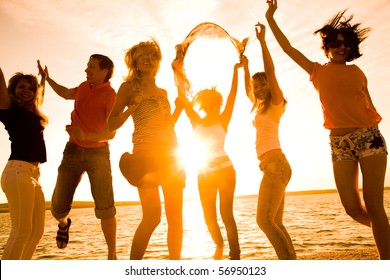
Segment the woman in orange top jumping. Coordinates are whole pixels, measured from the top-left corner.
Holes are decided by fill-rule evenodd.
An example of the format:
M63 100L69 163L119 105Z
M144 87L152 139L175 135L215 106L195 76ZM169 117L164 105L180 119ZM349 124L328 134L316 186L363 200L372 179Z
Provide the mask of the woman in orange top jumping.
M277 8L277 0L267 0L269 7L266 13L266 18L275 37L284 52L288 55L309 74L312 82L319 95L323 110L325 128L330 129L330 140L335 182L343 205L348 215L361 224L371 227L378 251L381 259L390 259L390 228L383 201L384 183L387 160L387 150L385 141L379 130L378 125L382 118L376 111L369 94L365 75L358 66L348 63L360 57L359 45L367 36L369 28L360 29L360 24L351 24L352 16L344 18L345 11L339 13L320 29L314 32L319 33L322 39L322 48L330 62L323 65L312 61L292 46L275 21L273 16ZM362 174L364 205L361 199L358 186L359 166Z

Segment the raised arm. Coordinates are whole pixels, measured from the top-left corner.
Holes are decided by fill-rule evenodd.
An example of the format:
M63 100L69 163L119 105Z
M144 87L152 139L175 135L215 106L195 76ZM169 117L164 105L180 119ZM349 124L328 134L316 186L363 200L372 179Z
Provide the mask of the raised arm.
M55 92L61 97L67 100L74 100L75 98L74 89L70 89L55 82L49 75L48 67L46 65L44 69L40 66L40 64L39 62L38 67L40 72L44 72L45 74L46 80Z
M175 121L177 120L182 110L184 109L186 114L190 121L193 127L199 122L200 118L199 114L193 109L193 105L188 99L185 91L185 87L183 79L185 76L183 72L183 67L184 59L183 55L179 52L176 56L175 60L173 61L171 65L174 72L175 78L175 83L177 87L178 92L178 96L175 102L176 107L174 112L172 116Z
M267 0L268 5L268 9L265 15L270 28L274 35L278 43L285 53L300 66L310 75L312 71L314 63L305 56L299 51L291 45L289 41L277 24L274 18L274 14L277 8L277 0Z
M115 131L123 125L138 106L141 101L142 97L141 95L137 96L135 94L133 98L130 98L130 94L132 90L130 83L126 82L120 86L117 95L115 104L107 122L107 126L109 131Z
M238 83L238 69L243 66L242 60L241 62L234 65L233 76L232 80L231 89L226 101L226 104L224 110L221 114L221 119L220 117L221 124L225 129L226 131L227 129L229 124L232 116L234 106L237 93Z
M266 42L265 37L266 29L264 25L259 22L256 26L256 36L260 43L262 51L262 55L263 59L264 69L270 89L271 93L271 101L273 105L277 105L281 103L284 99L283 93L280 88L275 74L275 69L273 61Z
M187 116L188 117L193 128L198 124L201 118L197 112L193 109L193 103L188 100L186 96L187 95L179 95L176 102L180 104L184 109Z
M173 113L172 114L172 118L175 124L176 124L177 121L180 115L184 108L184 107L180 100L179 101L179 97L177 97L175 101L175 108Z
M2 70L0 67L0 109L7 109L11 106L11 102L8 93L5 78Z
M40 63L40 60L37 60L37 69L38 67L39 74L41 77L40 85L42 88L42 93L39 102L40 107L42 105L44 101L45 91L45 84L47 76L47 71L48 73L47 66L45 66L45 69L43 69Z
M253 97L251 79L251 75L249 69L249 62L247 57L243 55L241 59L243 63L244 75L245 88L246 94L250 101L253 103Z

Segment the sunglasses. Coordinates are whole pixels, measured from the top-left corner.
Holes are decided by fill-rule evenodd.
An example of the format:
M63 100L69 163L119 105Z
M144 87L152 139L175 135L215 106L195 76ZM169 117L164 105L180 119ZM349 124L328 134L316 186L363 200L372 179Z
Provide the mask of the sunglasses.
M349 48L353 46L351 45L353 45L351 41L345 40L337 40L339 39L332 41L328 43L328 47L331 48L338 48L342 46L340 45L344 45L344 47Z

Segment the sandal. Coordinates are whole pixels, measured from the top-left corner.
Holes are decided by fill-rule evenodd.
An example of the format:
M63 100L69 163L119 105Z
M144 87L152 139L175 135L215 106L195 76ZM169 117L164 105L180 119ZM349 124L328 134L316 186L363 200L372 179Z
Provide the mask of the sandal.
M71 225L71 220L69 217L67 220L67 225L63 227L59 224L58 225L59 231L58 229L56 239L57 245L57 247L61 249L65 248L67 246L69 239L69 229Z

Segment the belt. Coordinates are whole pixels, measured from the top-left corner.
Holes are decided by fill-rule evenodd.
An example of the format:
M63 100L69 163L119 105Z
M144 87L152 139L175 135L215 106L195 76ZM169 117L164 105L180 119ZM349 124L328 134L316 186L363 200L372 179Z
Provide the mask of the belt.
M213 165L210 167L208 167L202 168L202 173L210 172L214 172L228 167L233 166L233 164L230 160L217 164Z

